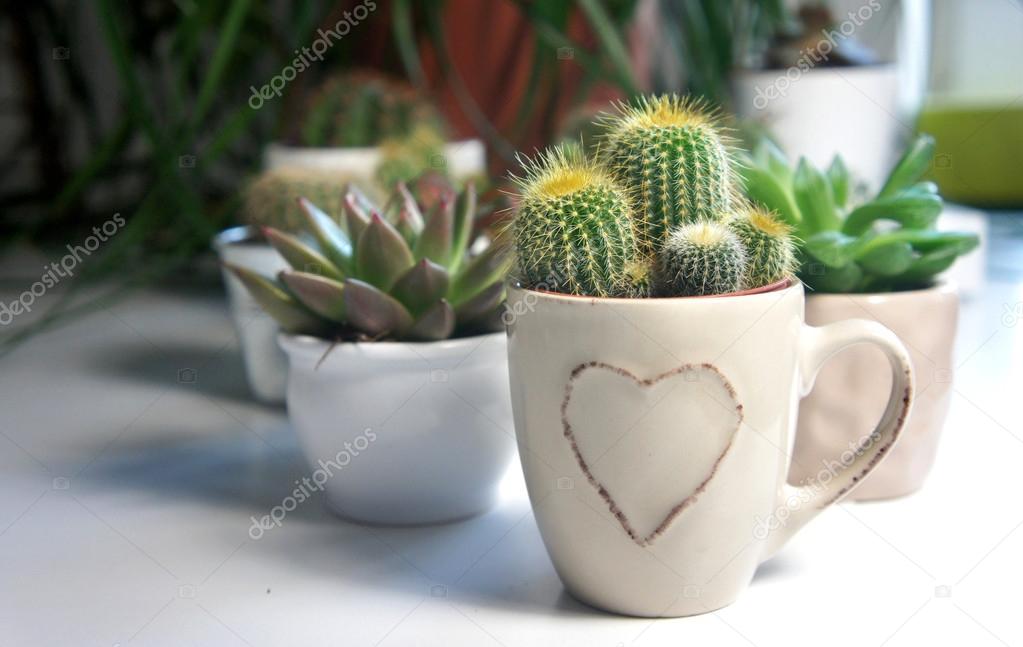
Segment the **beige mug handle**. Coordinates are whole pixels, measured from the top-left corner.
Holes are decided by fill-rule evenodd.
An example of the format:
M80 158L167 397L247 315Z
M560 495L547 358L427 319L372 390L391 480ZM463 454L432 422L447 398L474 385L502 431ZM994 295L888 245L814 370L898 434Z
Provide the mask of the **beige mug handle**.
M911 410L914 396L914 382L912 365L906 349L894 333L876 322L856 319L843 321L820 327L802 325L799 352L800 396L804 397L811 391L815 378L825 362L841 350L858 343L869 343L879 347L885 354L891 367L892 385L886 409L877 426L848 457L844 454L828 465L839 464L839 469L822 470L821 477L805 485L793 486L785 483L779 492L778 509L785 507L788 511L787 519L768 538L765 557L770 557L796 532L825 508L843 498L886 457L902 432Z

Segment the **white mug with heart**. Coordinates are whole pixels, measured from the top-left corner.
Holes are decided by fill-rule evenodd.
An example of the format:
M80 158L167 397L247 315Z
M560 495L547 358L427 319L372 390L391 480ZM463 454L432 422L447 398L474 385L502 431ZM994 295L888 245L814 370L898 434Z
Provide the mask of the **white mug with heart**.
M843 497L889 453L908 417L913 397L912 368L906 351L895 335L875 322L848 320L816 329L803 324L804 291L798 283L769 290L710 297L626 299L581 297L510 287L506 317L513 411L522 464L534 513L548 552L563 583L575 597L595 607L629 615L674 617L708 612L730 604L749 583L758 565L825 507ZM888 358L892 374L892 393L877 427L841 455L823 461L813 479L798 487L787 484L798 400L809 392L819 367L837 351L861 342L876 344Z

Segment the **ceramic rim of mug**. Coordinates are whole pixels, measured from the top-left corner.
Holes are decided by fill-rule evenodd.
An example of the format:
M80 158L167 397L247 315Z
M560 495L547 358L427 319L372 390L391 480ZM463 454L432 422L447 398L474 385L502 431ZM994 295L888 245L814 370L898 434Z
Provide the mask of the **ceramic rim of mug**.
M797 279L788 278L755 288L727 293L691 296L659 297L603 297L563 293L549 290L529 288L513 283L509 283L509 287L529 292L533 292L546 295L571 299L582 299L616 301L659 301L721 298L747 296L784 290L795 284Z

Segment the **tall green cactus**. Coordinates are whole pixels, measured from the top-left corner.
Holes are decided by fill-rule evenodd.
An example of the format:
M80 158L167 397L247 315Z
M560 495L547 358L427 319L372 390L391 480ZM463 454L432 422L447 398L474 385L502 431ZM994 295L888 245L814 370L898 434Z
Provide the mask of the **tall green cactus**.
M559 147L550 149L535 160L523 160L525 177L514 178L522 191L519 212L512 224L520 280L527 286L574 294L607 297L632 296L636 290L636 264L640 258L639 247L626 194L603 169L586 159L580 147Z
M714 222L696 222L682 225L672 230L660 253L661 290L669 296L698 296L729 293L741 289L746 267L746 254L740 239L724 225Z
M733 196L733 176L730 153L724 136L713 114L706 111L701 103L671 95L640 98L634 105L621 104L617 115L605 117L602 123L605 131L601 144L602 161L631 192L634 210L642 216L647 224L643 241L654 249L665 242L670 231L681 224L717 220L730 209Z
M790 226L778 219L772 212L756 207L746 207L734 214L726 221L726 225L738 238L746 252L747 260L742 287L746 289L757 288L777 282L794 275L798 265Z

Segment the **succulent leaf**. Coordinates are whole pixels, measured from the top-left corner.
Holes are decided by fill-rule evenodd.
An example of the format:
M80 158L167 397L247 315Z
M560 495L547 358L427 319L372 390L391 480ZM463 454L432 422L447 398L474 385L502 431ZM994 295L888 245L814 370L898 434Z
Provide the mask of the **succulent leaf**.
M280 279L297 298L300 302L311 310L331 321L341 323L346 320L344 293L344 285L335 280L311 273L285 270L280 273Z
M439 264L446 266L448 265L452 244L454 221L454 207L453 202L445 198L438 202L430 212L423 230L416 243L414 250L416 260L427 258Z
M885 198L896 194L917 182L929 167L934 154L935 146L935 139L929 135L920 134L906 150L889 175L884 185L878 195L879 198Z
M324 329L323 322L318 318L275 281L246 268L229 264L224 265L244 284L248 291L264 311L268 314L286 331L294 333L317 334Z
M475 185L470 182L458 197L455 207L454 233L451 248L450 258L447 264L451 273L456 273L467 251L474 225L475 216L477 212L477 197Z
M299 202L306 217L308 229L312 234L326 257L331 260L343 273L350 273L352 269L353 246L348 236L332 218L308 200L300 197Z
M413 316L419 316L435 303L444 297L447 293L450 281L448 273L445 268L429 260L424 258L404 273L395 283L390 293L408 309Z
M262 232L270 243L292 268L302 271L320 275L340 281L345 278L344 273L339 270L336 265L319 252L301 241L296 237L272 228L265 228Z
M472 297L462 302L455 310L459 322L474 322L493 314L500 304L504 301L506 289L503 281L496 281L489 286L478 292Z
M397 279L413 265L414 257L403 237L395 228L374 212L369 225L359 237L357 245L356 264L357 277L385 291L389 291Z
M803 226L807 233L815 233L821 231L838 229L842 223L838 212L830 184L823 174L811 165L805 158L800 158L793 180L793 192L795 200L804 219Z
M420 208L404 183L398 183L394 199L397 209L396 227L411 247L421 234L425 225Z
M451 305L446 300L440 299L418 319L407 332L408 338L426 341L442 340L450 337L456 326L456 314Z
M350 324L370 336L377 337L391 334L402 335L413 323L413 317L402 304L392 297L366 282L349 278L344 283L344 293L345 311Z
M351 240L357 241L365 229L369 224L371 215L375 212L375 207L359 192L350 186L343 202L347 232Z
M513 258L508 249L500 245L493 244L470 261L455 279L449 291L450 301L457 308L484 290L494 282L501 281L508 272L513 262Z

